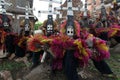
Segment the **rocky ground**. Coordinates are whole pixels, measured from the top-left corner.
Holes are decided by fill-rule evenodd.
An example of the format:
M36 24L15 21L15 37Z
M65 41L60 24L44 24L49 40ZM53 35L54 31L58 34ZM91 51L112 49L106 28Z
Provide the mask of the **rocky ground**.
M50 67L45 64L43 64L34 69L35 70L30 71L29 69L31 65L30 63L29 66L26 66L24 63L24 61L18 61L18 62L11 60L3 60L5 61L0 61L0 76L1 74L0 80L66 80L66 78L64 74L64 71L56 71L56 73L54 74L50 74ZM86 78L82 78L80 75L80 80L120 80L120 45L118 45L116 46L115 47L110 49L111 55L110 59L106 60L114 73L117 75L118 79L114 78L103 77L95 68L93 64L92 63L91 61L88 67L85 72L86 73L84 74L88 76ZM81 68L77 70L80 72L81 70ZM9 79L3 79L4 77L7 78Z

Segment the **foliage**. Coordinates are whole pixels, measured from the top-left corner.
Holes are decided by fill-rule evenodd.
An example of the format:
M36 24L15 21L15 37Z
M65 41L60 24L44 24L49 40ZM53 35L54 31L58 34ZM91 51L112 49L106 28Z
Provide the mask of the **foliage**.
M38 30L39 28L42 24L41 22L37 21L34 26L34 30Z
M25 67L25 64L20 62L10 61L4 61L4 62L0 64L0 71L5 70L11 70L9 71L17 70L22 69L20 68Z

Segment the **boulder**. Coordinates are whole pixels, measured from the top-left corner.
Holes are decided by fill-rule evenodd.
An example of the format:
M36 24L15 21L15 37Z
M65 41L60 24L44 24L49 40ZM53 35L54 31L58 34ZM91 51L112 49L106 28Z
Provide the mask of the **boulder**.
M45 64L42 64L40 65L36 68L32 70L29 74L24 77L25 80L50 80L49 76L50 74L50 66Z
M115 53L120 53L120 44L118 44L112 48L110 48L110 52Z
M10 71L8 71L4 70L6 71L2 71L1 70L0 75L4 80L13 80L12 76Z

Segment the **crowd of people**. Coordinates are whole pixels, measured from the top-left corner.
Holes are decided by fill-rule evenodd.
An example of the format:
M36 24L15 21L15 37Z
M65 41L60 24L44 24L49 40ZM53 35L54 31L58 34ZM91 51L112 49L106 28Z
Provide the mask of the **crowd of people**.
M103 20L101 15L94 20L89 16L81 16L81 17L80 21L77 21L68 17L68 19L63 21L58 27L57 23L53 20L52 16L48 15L48 20L44 21L43 25L41 29L43 33L32 34L30 31L25 31L23 27L18 35L18 33L14 33L11 29L6 27L11 27L11 26L8 19L7 23L10 25L4 26L3 23L2 15L1 14L0 21L0 47L2 51L3 49L3 53L7 52L7 56L0 59L10 59L9 57L13 54L14 54L14 58L13 56L12 59L16 59L17 58L26 56L32 60L33 65L31 66L31 70L40 65L42 59L45 52L48 53L44 61L49 60L49 61L48 65L51 66L51 72L55 74L55 70L59 70L64 69L66 75L68 80L79 80L77 69L79 67L84 68L82 67L87 67L88 65L89 60L92 60L93 64L94 64L96 69L104 76L111 77L116 77L116 76L113 72L109 66L105 61L105 59L110 57L109 49L107 42L113 40L113 38L116 42L116 44L113 44L109 45L111 47L115 45L120 42L120 16L114 12L120 10L116 7L115 6L113 10L112 8L107 16L106 17L108 18ZM69 21L71 26L68 27L70 28L67 28Z

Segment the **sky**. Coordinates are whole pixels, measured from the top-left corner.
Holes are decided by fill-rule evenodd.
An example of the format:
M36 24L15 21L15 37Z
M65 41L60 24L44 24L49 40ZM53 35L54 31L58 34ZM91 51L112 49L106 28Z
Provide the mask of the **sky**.
M49 14L43 13L39 15L41 16L38 16L38 11L40 10L44 10L48 11L48 2L44 1L36 0L34 0L33 4L33 8L35 8L35 11L33 11L34 15L37 17L40 22L42 22L47 19L47 15ZM53 9L55 7L59 7L61 5L54 3L53 4ZM53 15L54 20L56 17L56 15ZM65 1L66 0L62 0L63 4ZM56 0L59 1L61 0ZM85 0L81 0L83 1Z

